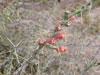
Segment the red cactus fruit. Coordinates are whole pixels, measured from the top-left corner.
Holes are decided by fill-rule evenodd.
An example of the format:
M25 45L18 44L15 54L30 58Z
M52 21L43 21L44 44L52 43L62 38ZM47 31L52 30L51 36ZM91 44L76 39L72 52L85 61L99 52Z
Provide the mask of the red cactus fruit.
M54 44L55 43L55 39L53 38L49 38L48 43L50 44Z
M62 33L58 33L54 35L54 38L58 40L60 40L64 38L64 34Z
M73 16L67 20L72 21L75 19L75 16Z
M66 50L68 49L64 46L58 46L60 47L56 48L57 51L61 53L64 52L68 51Z
M61 29L61 25L57 25L56 28L57 31L60 31Z

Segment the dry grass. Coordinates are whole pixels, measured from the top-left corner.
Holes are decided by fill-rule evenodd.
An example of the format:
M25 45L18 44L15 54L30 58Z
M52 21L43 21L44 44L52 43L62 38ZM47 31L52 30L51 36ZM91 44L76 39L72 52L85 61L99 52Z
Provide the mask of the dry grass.
M100 11L99 9L100 7L97 7L91 10L89 9L81 14L77 15L75 20L71 22L69 27L65 26L61 27L64 29L60 32L62 32L65 34L65 38L62 40L57 42L58 46L62 45L67 46L67 52L63 53L59 56L59 53L51 46L46 45L44 46L40 49L38 49L38 44L36 40L39 37L45 40L52 36L56 21L61 21L63 18L63 14L66 9L69 9L69 11L73 11L75 10L85 3L86 2L80 1L80 4L76 1L74 2L70 0L64 0L59 3L51 1L43 0L43 2L40 1L35 3L34 2L30 0L28 4L25 0L25 3L20 5L16 2L10 2L6 8L2 9L2 12L0 12L0 30L2 30L2 32L0 32L0 74L3 75L100 75L98 63L100 59L99 50L100 52L100 27L99 22L100 18L96 12ZM69 6L73 4L73 7ZM78 6L76 5L79 4Z

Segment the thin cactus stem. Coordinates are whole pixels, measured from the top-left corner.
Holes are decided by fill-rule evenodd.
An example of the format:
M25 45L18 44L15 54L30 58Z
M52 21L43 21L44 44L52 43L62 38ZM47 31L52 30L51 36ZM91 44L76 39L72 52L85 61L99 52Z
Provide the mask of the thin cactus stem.
M84 10L91 4L96 0L91 0L88 2L83 6L79 9L74 11L70 16L67 17L69 18L79 13Z

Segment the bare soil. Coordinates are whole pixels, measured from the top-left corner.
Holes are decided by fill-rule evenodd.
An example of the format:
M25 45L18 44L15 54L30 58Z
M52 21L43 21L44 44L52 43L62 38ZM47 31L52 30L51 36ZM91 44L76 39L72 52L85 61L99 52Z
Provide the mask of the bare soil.
M12 19L12 23L6 24L7 28L9 25L11 30L8 30L9 36L11 35L10 39L16 44L22 41L22 42L19 47L18 45L17 52L18 56L19 55L20 64L18 64L16 60L13 63L14 68L12 71L13 74L11 75L39 75L40 72L40 75L80 75L80 72L84 70L86 66L87 66L92 63L90 62L96 60L96 64L100 62L100 53L99 55L100 47L100 12L100 8L99 6L90 10L90 13L89 11L83 12L83 16L80 16L80 14L75 16L76 18L74 21L70 22L70 26L68 28L67 26L61 27L64 29L60 32L63 32L65 35L65 39L58 42L58 45L62 45L67 46L67 52L61 54L61 57L59 57L59 54L55 51L57 50L47 47L46 46L43 50L43 54L39 55L39 56L34 54L34 52L38 46L36 39L39 37L44 39L45 40L46 40L52 35L55 24L57 21L61 21L63 16L64 11L68 10L72 12L74 11L74 7L79 3L82 4L77 7L78 8L86 3L86 1L80 0L61 0L61 2L56 4L52 1L54 0L49 0L48 4L43 4L42 1L37 2L31 1L19 2L20 5L17 10L19 13L19 18L15 18L13 21ZM100 75L100 66L98 65L99 66L94 66L87 71L88 72L83 72L83 75ZM32 54L33 56L33 58L28 63L24 64L24 67L21 71L17 71L20 69L18 68L22 68L21 65L26 60L31 57ZM90 20L88 24L86 23L87 19L85 19L85 16L88 16L89 20ZM38 70L38 59L40 66ZM20 58L20 56L22 57L24 58ZM92 26L92 30L91 28Z

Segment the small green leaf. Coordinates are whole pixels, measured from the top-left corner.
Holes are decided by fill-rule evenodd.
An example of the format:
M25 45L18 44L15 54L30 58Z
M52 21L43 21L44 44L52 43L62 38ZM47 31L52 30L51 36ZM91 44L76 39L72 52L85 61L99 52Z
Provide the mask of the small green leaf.
M66 23L63 19L60 23L62 25L66 25Z
M64 19L67 20L68 20L68 13L66 12L64 12Z

